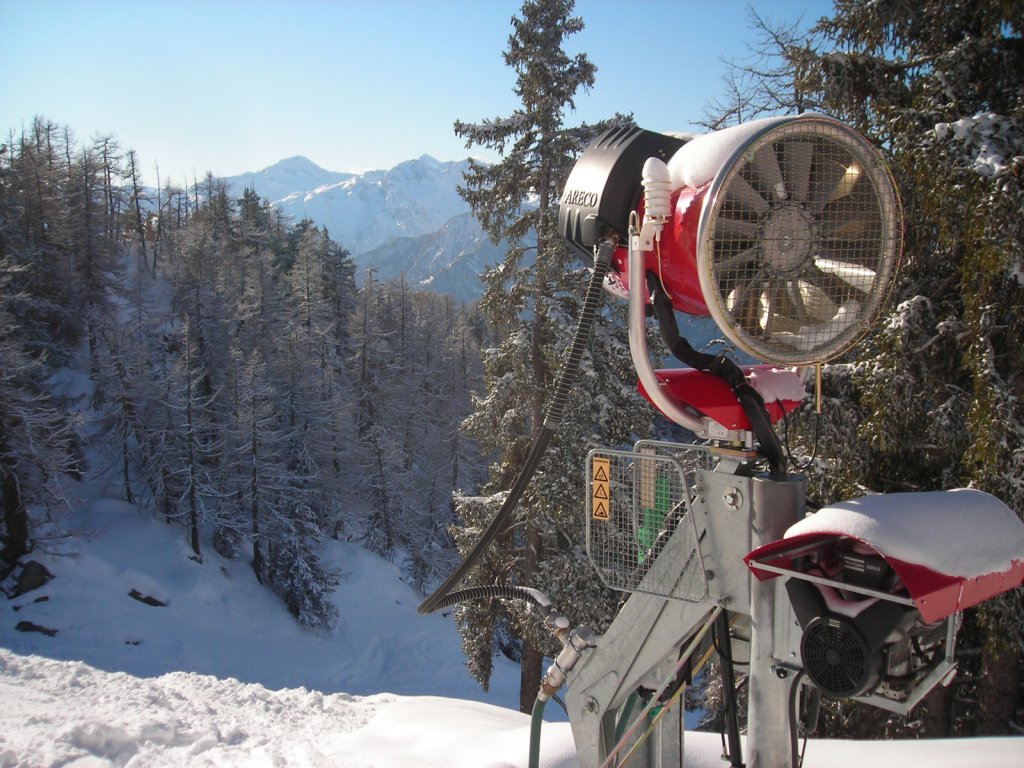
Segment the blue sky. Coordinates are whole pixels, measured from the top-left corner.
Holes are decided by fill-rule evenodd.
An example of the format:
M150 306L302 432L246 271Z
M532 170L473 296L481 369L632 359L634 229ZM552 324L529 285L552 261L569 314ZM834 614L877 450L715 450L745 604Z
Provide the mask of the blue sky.
M286 157L301 153L331 171L383 169L425 153L445 161L481 153L453 135L452 123L504 116L515 110L514 75L501 56L522 0L234 0L133 0L0 0L0 130L17 132L37 114L72 128L81 142L99 134L114 134L124 148L135 148L148 183L154 183L158 163L162 179L180 181L209 171L224 176L258 170ZM568 41L570 51L583 50L598 67L595 88L580 97L567 123L598 120L617 112L633 113L639 125L655 130L689 130L709 99L721 93L722 58L743 58L754 35L745 23L745 3L738 0L577 0L575 10L587 27ZM831 0L776 0L754 4L761 16L784 21L804 15L805 23L831 12Z

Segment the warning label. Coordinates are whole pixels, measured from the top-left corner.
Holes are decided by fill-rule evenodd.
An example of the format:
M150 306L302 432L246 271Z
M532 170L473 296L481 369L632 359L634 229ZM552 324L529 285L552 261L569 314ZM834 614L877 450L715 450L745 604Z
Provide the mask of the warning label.
M594 456L591 460L591 476L592 480L591 501L592 519L609 521L610 513L609 507L610 499L610 458Z

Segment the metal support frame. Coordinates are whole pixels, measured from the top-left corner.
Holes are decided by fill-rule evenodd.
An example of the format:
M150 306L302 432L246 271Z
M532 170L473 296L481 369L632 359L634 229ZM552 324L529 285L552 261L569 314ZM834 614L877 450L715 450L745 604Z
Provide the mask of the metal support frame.
M778 480L703 470L696 471L691 510L707 578L708 592L699 600L690 602L636 591L629 597L609 629L583 657L568 677L566 703L581 768L599 768L613 748L616 723L631 695L640 687L656 688L665 668L677 661L680 650L717 609L727 607L731 611L752 616L751 683L747 748L750 767L789 766L793 763L789 698L792 680L780 679L779 672L793 666L787 628L797 624L784 593L777 596L774 583L756 584L742 559L752 548L780 537L787 527L802 517L806 483L801 476ZM696 552L682 552L672 544L694 534L680 524L648 572L649 579L669 581ZM650 749L641 760L631 759L630 765L673 766L658 749Z

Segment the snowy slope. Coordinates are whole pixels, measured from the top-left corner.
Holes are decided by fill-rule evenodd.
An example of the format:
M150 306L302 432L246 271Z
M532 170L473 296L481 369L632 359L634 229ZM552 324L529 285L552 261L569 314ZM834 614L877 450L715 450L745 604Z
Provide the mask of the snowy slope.
M329 541L324 556L347 573L336 596L342 624L333 632L316 634L298 627L275 597L256 585L246 564L206 553L202 564L192 560L179 532L121 502L103 500L70 517L75 537L47 541L32 555L56 575L47 585L0 604L0 767L44 767L297 766L511 768L527 766L529 719L516 711L518 674L513 665L498 658L491 694L483 695L466 673L451 619L414 613L420 597L402 582L395 567L350 544ZM906 766L1003 768L1024 765L1024 738L883 743L811 741L804 765L843 768ZM567 722L547 722L542 730L542 767L574 768L577 764ZM719 734L687 733L686 752L688 768L716 768L722 764ZM22 621L57 632L54 636L14 629ZM128 596L131 591L166 605L150 605Z
M98 668L149 677L175 671L196 672L261 684L269 688L308 687L322 692L428 694L477 699L512 706L518 702L518 671L511 662L500 664L490 694L483 694L466 670L454 622L441 614L424 617L415 614L421 597L401 580L397 567L350 543L328 541L323 560L344 574L335 596L340 619L333 632L317 634L297 625L278 598L256 582L246 562L225 560L207 548L202 565L194 561L181 532L119 501L102 500L71 516L68 526L75 537L43 546L63 550L63 555L32 554L56 576L48 585L0 605L0 646L22 654L41 654L53 659L80 660ZM22 621L58 632L53 637L14 629ZM154 607L129 596L133 591L166 604Z
M440 230L415 237L398 237L379 247L358 255L355 259L361 270L371 266L377 269L377 280L397 279L402 274L413 287L449 294L460 299L472 300L480 296L482 289L480 277L485 268L501 261L507 249L505 244L493 245L471 214L466 213L449 219Z

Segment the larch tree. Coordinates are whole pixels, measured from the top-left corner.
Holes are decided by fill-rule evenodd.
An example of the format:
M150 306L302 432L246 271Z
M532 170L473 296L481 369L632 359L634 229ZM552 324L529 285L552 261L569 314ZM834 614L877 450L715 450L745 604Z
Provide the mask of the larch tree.
M74 420L49 394L42 382L44 367L39 357L27 352L15 312L23 297L11 290L12 265L10 259L0 256L0 579L10 573L21 556L30 552L33 545L30 507L50 508L63 500L63 492L60 483L65 476L82 468L76 459L78 441Z

